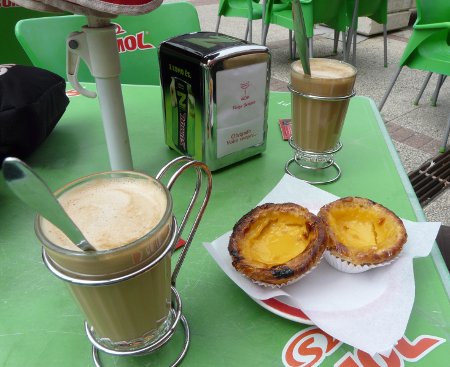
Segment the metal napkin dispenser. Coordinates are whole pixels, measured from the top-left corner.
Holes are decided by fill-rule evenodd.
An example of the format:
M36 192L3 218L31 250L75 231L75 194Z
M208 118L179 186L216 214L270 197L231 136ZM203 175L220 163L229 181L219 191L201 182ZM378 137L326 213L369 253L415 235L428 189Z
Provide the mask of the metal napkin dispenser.
M266 148L268 95L270 79L270 54L267 47L248 43L233 37L213 32L198 32L175 37L161 43L159 50L160 73L165 124L165 140L167 145L182 154L188 155L207 164L211 170L215 170L263 152Z

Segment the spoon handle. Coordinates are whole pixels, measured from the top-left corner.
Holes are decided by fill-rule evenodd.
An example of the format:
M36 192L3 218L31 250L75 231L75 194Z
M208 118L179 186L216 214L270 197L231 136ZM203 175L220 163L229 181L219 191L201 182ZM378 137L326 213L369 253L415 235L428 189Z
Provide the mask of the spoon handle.
M295 41L297 48L300 60L305 74L311 75L310 65L309 58L309 48L306 33L306 28L305 24L302 10L300 0L292 0L292 8L294 28L294 33Z
M8 185L17 197L57 227L75 244L84 251L95 251L95 247L92 247L78 228L62 207L47 185L30 167L20 160L16 158L6 158L3 163L3 174Z

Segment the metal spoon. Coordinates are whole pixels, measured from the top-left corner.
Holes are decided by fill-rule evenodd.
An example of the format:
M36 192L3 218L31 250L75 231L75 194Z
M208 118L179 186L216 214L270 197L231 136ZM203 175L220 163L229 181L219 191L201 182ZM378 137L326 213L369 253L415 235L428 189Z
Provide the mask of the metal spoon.
M13 192L25 203L57 227L75 244L83 251L96 251L94 247L87 241L79 229L65 211L47 185L30 167L20 160L16 158L6 158L3 163L3 174L8 185Z
M294 33L295 41L297 48L300 60L305 74L311 75L311 72L309 58L309 47L306 34L306 28L301 7L300 0L293 0L292 3L293 20L294 26Z

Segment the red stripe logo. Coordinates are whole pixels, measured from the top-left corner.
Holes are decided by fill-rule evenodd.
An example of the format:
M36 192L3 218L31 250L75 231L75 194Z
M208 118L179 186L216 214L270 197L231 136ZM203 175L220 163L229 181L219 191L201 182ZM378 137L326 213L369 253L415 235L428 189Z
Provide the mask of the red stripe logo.
M0 8L7 8L14 7L18 7L20 6L11 1L7 0L1 0L0 3Z
M153 44L145 42L144 36L146 32L142 31L135 34L129 34L125 36L122 36L128 32L118 23L113 23L116 27L116 36L120 35L122 37L117 37L117 44L119 53L132 52L138 50L145 50L155 48Z
M339 361L335 363L334 367L404 367L405 361L412 362L417 362L437 347L446 341L446 339L434 336L422 335L411 341L405 336L400 340L388 356L378 355L372 356L355 348L353 352L346 353ZM316 327L309 327L296 334L288 341L283 350L282 355L282 360L285 367L319 367L325 359L336 351L343 343L333 338Z
M326 357L330 355L339 348L342 343L336 339L333 338L318 328L316 327L309 327L294 335L288 342L284 348L282 354L282 358L284 366L291 367L312 367L319 366L324 361Z

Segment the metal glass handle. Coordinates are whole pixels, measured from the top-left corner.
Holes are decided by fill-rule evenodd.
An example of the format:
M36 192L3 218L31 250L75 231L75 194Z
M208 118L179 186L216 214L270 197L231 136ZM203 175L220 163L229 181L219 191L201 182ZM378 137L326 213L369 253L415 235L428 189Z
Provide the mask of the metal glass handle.
M207 165L201 162L185 156L181 156L169 162L160 170L156 176L156 179L160 181L170 168L180 166L170 178L167 185L169 192L181 174L191 167L196 169L197 175L197 182L190 202L185 212L178 231L176 243L183 233L186 223L190 216L193 209L194 204L197 200L199 195L203 180L203 176L205 175L207 179L207 185L204 197L186 240L186 242L179 258L173 272L171 281L173 286L175 286L177 276L188 251L200 221L208 203L210 197L212 186L212 175Z

